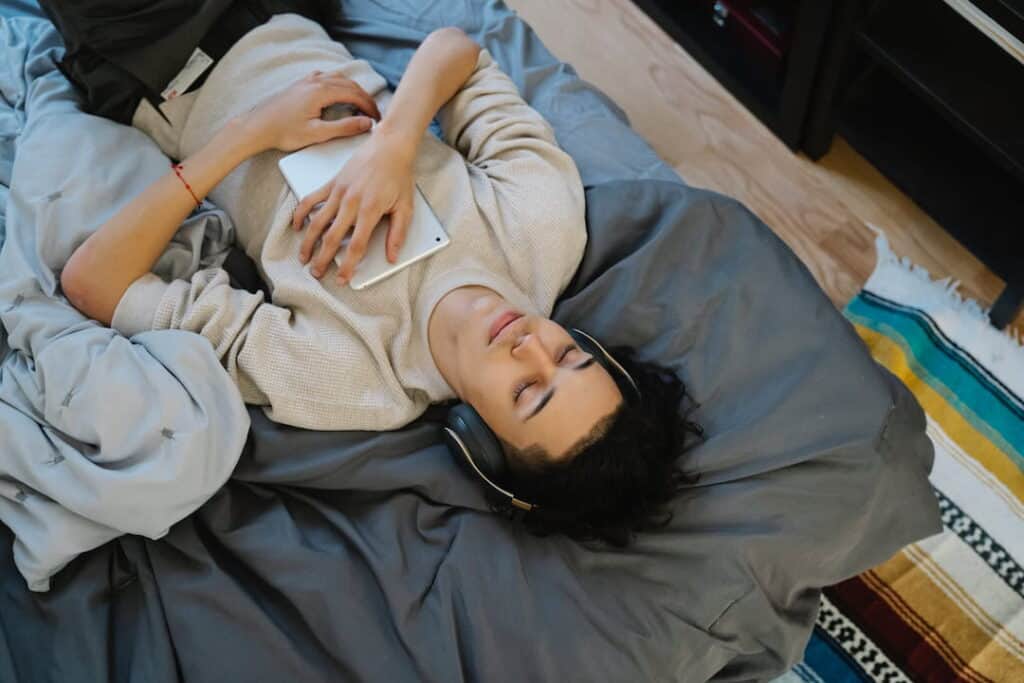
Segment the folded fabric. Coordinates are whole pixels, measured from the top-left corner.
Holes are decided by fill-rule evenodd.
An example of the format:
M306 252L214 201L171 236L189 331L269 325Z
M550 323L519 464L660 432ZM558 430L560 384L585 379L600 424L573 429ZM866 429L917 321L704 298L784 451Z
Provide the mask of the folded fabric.
M0 134L18 141L6 205L6 236L0 256L0 319L6 334L0 349L0 520L15 533L14 560L32 590L47 590L50 577L77 555L127 533L157 538L203 503L228 479L245 442L250 420L235 385L223 371L208 342L195 335L177 331L146 333L130 341L80 314L59 294L59 271L77 243L167 169L167 161L153 142L134 129L79 112L75 91L53 65L61 50L59 34L47 21L0 18L4 69L0 70ZM225 213L208 206L185 222L156 268L167 277L186 276L200 267L221 262L232 239L232 227Z

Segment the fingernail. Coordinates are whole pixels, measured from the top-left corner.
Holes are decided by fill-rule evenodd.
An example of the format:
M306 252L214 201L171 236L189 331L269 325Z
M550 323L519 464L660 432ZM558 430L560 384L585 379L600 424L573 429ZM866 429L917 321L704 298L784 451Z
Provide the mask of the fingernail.
M312 269L312 273L315 278L319 279L322 273L323 272L318 269Z
M364 118L361 123L362 130L369 130L373 125L373 120L368 118Z

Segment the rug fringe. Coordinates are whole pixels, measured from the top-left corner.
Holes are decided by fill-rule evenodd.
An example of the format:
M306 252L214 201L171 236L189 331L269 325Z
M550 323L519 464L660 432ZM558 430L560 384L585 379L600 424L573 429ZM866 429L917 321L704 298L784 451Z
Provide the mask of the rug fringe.
M925 267L914 263L907 257L898 257L892 250L884 231L873 223L866 224L876 235L875 244L877 256L876 267L864 289L869 289L873 280L884 278L885 266L896 267L923 285L917 294L931 295L935 299L932 303L945 305L960 313L985 324L993 331L1012 343L1018 349L1024 348L1024 340L1015 328L1008 327L1002 332L991 326L989 314L992 309L982 307L976 300L963 297L959 291L961 282L950 277L939 279L932 279L930 273Z
M999 376L1016 396L1024 397L1024 341L1019 333L1011 328L1001 332L990 324L989 311L972 299L963 297L959 291L960 282L951 278L933 279L927 269L893 253L884 232L876 226L868 224L876 234L877 263L874 271L864 286L865 290L923 311L953 340L967 351L980 363Z

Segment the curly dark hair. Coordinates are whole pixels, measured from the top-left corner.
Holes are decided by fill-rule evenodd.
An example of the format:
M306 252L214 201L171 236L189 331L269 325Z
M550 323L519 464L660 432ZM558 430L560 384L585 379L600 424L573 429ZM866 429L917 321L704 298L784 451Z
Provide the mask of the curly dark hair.
M639 360L631 348L617 347L608 350L636 380L640 393L639 399L627 398L615 413L603 420L573 449L577 454L554 462L537 448L518 449L503 441L508 469L504 482L520 498L539 505L538 509L527 513L523 520L530 532L540 536L563 534L578 541L599 540L617 547L627 546L636 532L664 527L673 517L665 506L681 489L695 481L676 467L676 460L698 439L704 438L702 427L687 418L692 411L683 382L672 370L656 364Z

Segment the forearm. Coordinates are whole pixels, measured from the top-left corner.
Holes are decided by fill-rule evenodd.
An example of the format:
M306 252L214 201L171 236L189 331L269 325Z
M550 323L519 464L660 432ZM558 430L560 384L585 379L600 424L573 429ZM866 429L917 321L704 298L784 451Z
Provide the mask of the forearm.
M456 94L473 72L477 62L480 46L459 29L448 27L432 32L419 47L408 65L385 115L377 128L378 132L400 138L413 156L419 141L439 109Z
M195 207L195 200L172 169L168 166L168 171L124 207L93 234L74 252L62 271L61 282L65 294L74 306L90 317L108 325L123 294L134 281L151 270L184 220ZM205 147L183 161L183 174L196 196L201 199L244 160L258 152L240 122L233 122L217 133Z

